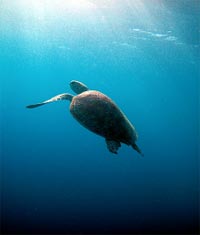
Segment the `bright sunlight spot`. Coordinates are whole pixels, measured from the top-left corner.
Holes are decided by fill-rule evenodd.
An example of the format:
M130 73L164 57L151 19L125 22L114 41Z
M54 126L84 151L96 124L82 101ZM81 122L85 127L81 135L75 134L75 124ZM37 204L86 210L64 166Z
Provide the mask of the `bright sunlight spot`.
M30 8L34 11L36 11L40 12L45 9L45 11L56 11L62 9L62 10L73 11L89 11L95 9L95 4L92 3L87 0L55 0L51 1L47 0L40 1L42 0L19 0L19 2L18 2L21 6L23 8Z
M86 0L64 0L66 1L62 1L63 5L68 8L75 9L86 10L91 9L95 7L95 5L90 2Z

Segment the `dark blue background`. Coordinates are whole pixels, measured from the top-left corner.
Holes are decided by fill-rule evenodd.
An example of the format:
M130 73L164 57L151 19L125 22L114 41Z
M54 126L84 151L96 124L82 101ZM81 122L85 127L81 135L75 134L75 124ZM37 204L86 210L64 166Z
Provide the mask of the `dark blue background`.
M69 1L57 0L49 1L1 0L0 5L0 48L1 106L1 203L2 233L80 233L195 233L198 229L198 190L199 106L199 29L199 0L161 1L153 0L77 1L80 5L74 5ZM99 90L111 97L126 114L136 128L139 135L138 144L146 156L143 158L130 147L123 145L116 156L108 152L104 139L86 130L73 119L68 110L69 102L59 102L32 110L25 109L26 105L42 101L64 92L72 93L69 87L69 82L74 79L84 82L89 88Z

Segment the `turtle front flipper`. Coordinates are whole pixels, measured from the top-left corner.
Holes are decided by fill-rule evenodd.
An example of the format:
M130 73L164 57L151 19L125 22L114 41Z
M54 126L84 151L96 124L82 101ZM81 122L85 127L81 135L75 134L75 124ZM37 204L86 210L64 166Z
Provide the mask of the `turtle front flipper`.
M120 142L112 140L106 139L106 141L107 147L109 151L115 154L117 154L117 149L118 151L119 147L121 147L121 146Z
M26 106L26 108L35 108L49 103L54 102L61 100L67 100L71 101L73 97L73 96L67 93L62 93L64 94L60 94L51 98L52 99L49 99L40 103L38 103Z

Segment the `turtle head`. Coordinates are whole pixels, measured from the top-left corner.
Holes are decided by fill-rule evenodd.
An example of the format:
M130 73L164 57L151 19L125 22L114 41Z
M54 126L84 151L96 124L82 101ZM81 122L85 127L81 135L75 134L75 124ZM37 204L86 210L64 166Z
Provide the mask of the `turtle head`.
M78 81L74 80L73 79L70 83L70 86L73 91L77 94L79 94L88 90L89 90L87 86L84 84Z

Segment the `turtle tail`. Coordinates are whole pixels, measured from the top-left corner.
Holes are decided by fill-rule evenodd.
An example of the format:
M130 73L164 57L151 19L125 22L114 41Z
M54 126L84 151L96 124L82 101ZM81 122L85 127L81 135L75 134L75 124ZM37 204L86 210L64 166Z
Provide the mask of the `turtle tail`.
M141 156L145 156L144 155L138 146L134 143L130 145L134 148L132 149L136 150Z

